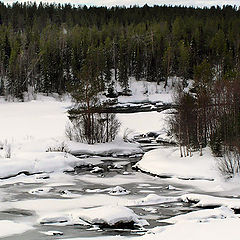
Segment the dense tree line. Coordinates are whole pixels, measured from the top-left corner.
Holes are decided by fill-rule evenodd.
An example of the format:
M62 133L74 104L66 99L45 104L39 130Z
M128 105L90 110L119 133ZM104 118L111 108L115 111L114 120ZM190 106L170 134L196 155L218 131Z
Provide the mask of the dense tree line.
M22 98L24 92L29 91L50 93L54 92L63 93L72 89L79 84L79 77L84 68L88 68L89 61L85 60L90 52L94 52L94 67L98 76L98 90L107 90L109 95L114 96L113 79L120 83L125 94L129 94L129 77L133 76L138 80L143 79L156 82L164 81L167 86L168 76L177 75L184 79L193 78L195 68L202 63L202 59L207 59L212 68L217 70L218 79L229 73L239 66L240 38L240 11L234 7L229 6L198 9L193 8L158 6L150 7L146 5L143 7L133 6L129 8L121 7L78 7L67 5L24 3L15 3L10 6L0 2L0 95Z

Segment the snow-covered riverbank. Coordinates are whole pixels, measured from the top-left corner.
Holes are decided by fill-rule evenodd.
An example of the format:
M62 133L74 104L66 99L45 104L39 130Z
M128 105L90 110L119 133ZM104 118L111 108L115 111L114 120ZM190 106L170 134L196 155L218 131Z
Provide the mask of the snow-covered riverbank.
M78 155L85 155L92 156L96 155L105 156L129 156L143 153L139 143L125 143L122 138L124 133L127 128L131 129L131 135L151 131L157 131L163 122L164 114L158 113L118 114L118 117L122 123L119 135L116 140L110 143L91 145L69 141L65 135L65 127L69 120L67 116L67 111L72 105L71 101L67 99L60 101L51 97L43 96L38 96L37 100L22 103L16 102L11 103L3 102L0 105L0 111L2 114L0 120L0 157L2 161L2 165L0 173L0 178L4 178L16 175L21 172L34 173L41 172L62 171L73 169L73 166L86 165L88 160L80 160L75 158L69 154L62 154L58 152L63 147L68 152ZM143 124L147 121L151 121L151 125Z
M65 126L68 121L67 111L71 104L69 100L59 101L52 98L43 96L36 100L23 103L0 103L0 110L2 114L0 120L0 178L7 178L0 180L1 191L0 204L0 226L7 231L0 233L0 237L15 235L18 240L22 235L26 239L48 239L50 235L64 235L76 240L94 236L94 240L107 239L132 239L131 234L135 232L144 236L133 237L140 240L177 240L184 240L201 239L225 239L231 236L231 240L235 240L239 234L238 226L240 222L238 213L240 208L240 201L239 178L226 180L218 172L216 161L212 156L209 149L205 149L201 158L197 152L193 153L193 157L180 158L178 148L173 146L163 147L147 152L137 166L140 170L166 178L160 178L132 171L128 172L121 168L126 162L126 158L122 160L119 156L142 154L143 152L138 143L126 143L121 138L129 127L129 137L150 132L160 134L161 139L168 139L165 124L166 112L155 112L124 114L116 114L122 124L118 138L113 143L90 145L71 142L65 136ZM110 236L97 225L125 224L142 226L140 229L129 230L129 237L117 236ZM85 170L85 174L66 174L65 171L73 171L74 167L98 164L103 160L113 162L111 166L107 166L107 173L99 167ZM81 159L69 154L54 151L64 145L71 153L83 155ZM12 226L16 231L11 231Z

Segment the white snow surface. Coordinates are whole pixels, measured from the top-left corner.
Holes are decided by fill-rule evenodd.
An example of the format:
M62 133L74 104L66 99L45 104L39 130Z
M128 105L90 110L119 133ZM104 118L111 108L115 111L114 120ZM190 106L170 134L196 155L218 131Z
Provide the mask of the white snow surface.
M136 166L145 171L160 175L170 176L182 178L197 178L210 179L214 178L218 176L218 174L215 163L215 158L211 154L210 149L204 149L203 156L200 156L198 152L194 152L192 157L180 157L179 148L177 147L163 147L158 149L150 151L144 154L142 160L137 163Z
M233 210L230 209L226 207L218 207L220 208L211 209L207 209L196 211L176 216L169 219L165 219L164 222L172 223L174 224L185 221L192 221L201 223L202 222L207 222L214 219L236 218L239 218L234 214Z
M205 239L210 240L214 239L223 240L228 239L235 240L239 240L240 228L239 230L240 218L226 218L224 219L212 219L211 221L203 222L186 221L182 221L172 226L166 227L165 228L157 227L150 233L135 239L148 240L176 240L176 236L178 240L200 240Z
M229 208L236 209L240 209L240 200L238 199L231 198L217 197L207 195L199 194L184 194L186 195L182 195L181 198L184 202L194 202L196 207L210 207L221 206L225 206Z
M117 114L118 119L122 122L120 131L119 135L123 136L126 129L131 132L130 136L138 134L145 134L152 131L154 132L158 132L160 131L166 134L166 132L164 132L165 128L165 122L166 114L163 113L165 112L141 112L137 113Z
M32 226L22 223L17 223L12 221L6 220L0 220L0 238L2 238L17 234L20 234L30 230L34 228Z
M1 141L15 142L19 140L24 140L37 138L40 139L47 138L51 137L52 138L64 136L64 131L67 118L66 112L71 103L67 101L60 102L51 97L45 97L41 96L38 100L34 100L27 102L12 102L14 103L5 102L0 104L0 110L1 114L0 123Z
M158 175L158 176L171 177L165 180L171 185L179 184L185 186L190 186L191 188L206 192L217 192L223 195L231 196L240 196L240 191L239 187L240 177L236 176L232 179L226 180L220 173L217 166L217 159L211 153L210 147L203 149L203 156L199 156L199 152L193 152L193 156L180 157L179 147L165 147L167 146L154 150L152 150L144 154L142 158L136 165L137 167L146 172Z
M118 138L114 142L103 144L92 145L70 142L65 135L65 126L69 120L67 116L67 111L72 105L70 100L59 101L52 97L38 96L37 100L33 100L28 102L1 102L0 107L1 116L0 121L0 157L1 161L0 178L4 178L13 176L23 172L27 172L31 173L73 170L73 167L87 163L85 161L77 159L70 154L65 153L53 152L60 146L65 145L70 152L80 152L92 155L98 154L105 155L127 155L143 153L138 144L129 144ZM47 152L50 148L52 152Z
M119 103L133 103L148 102L155 103L157 102L166 103L164 104L173 102L172 97L172 86L178 82L179 80L178 78L172 77L173 78L169 78L168 85L165 89L164 86L164 82L161 82L158 86L156 82L138 81L137 81L133 78L129 78L129 87L131 91L132 95L133 96L119 96L118 99ZM117 90L121 90L119 86L117 86Z
M240 192L239 185L240 179L237 175L232 179L226 180L220 173L217 166L217 159L211 154L211 150L208 148L203 149L203 156L199 156L199 152L194 152L192 157L180 157L179 148L177 147L165 147L167 146L154 150L152 150L144 154L143 158L135 165L140 169L146 172L169 178L165 180L168 184L173 185L177 184L177 185L186 187L187 186L198 191L202 191L206 193L211 192L216 192L224 196L239 196Z

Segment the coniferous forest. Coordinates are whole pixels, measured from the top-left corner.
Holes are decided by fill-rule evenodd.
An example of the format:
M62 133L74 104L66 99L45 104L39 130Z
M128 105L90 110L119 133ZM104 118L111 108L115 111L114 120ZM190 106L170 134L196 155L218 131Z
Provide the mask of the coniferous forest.
M201 149L210 143L215 155L222 155L229 151L240 152L240 78L239 74L240 66L240 10L235 7L230 6L203 8L161 6L125 7L77 7L69 5L65 5L26 3L15 3L11 5L0 4L0 95L22 99L23 93L29 91L48 93L56 92L60 94L73 91L81 85L81 79L92 79L91 90L93 95L103 90L107 91L109 96L114 96L113 81L118 81L123 90L123 94L129 91L129 77L158 83L163 82L167 86L169 77L176 76L182 78L183 82L176 92L176 103L179 112L171 120L171 129L179 141L180 149L184 148L184 154L191 154L191 149ZM187 79L193 79L193 87L191 92L184 92L184 84Z
M141 7L133 6L129 8L121 7L76 7L69 5L65 5L26 3L15 3L11 5L0 4L0 95L9 95L20 98L25 91L31 86L33 91L49 93L54 92L63 93L71 89L78 80L79 73L91 60L95 71L98 75L100 89L108 89L111 93L112 81L113 77L120 83L124 90L128 90L128 77L133 76L136 80L143 79L157 82L164 81L166 85L169 76L179 76L185 79L192 79L194 75L194 69L205 60L222 76L231 75L239 66L240 34L240 11L231 6L215 7L200 9L181 7L156 6L152 7L147 6Z

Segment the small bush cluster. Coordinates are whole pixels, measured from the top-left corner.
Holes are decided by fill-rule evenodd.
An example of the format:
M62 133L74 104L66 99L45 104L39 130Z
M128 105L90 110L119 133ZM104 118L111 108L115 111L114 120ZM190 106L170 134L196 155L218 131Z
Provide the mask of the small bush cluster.
M55 146L51 146L46 149L46 152L62 152L69 153L69 149L66 143L64 142L60 143L60 144Z
M79 114L76 118L72 119L71 123L67 124L65 134L66 132L66 135L70 140L85 143L91 144L98 143L103 143L113 141L117 135L118 132L120 127L120 123L117 119L115 114L109 113L91 113L91 117L90 117L85 114Z

